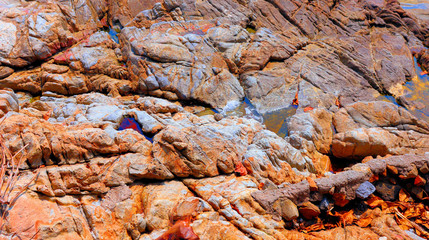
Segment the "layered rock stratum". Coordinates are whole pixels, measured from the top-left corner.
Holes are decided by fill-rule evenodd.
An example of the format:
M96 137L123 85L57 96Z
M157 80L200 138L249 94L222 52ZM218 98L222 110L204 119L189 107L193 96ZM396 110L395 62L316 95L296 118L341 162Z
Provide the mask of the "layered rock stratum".
M3 223L0 229L0 239L366 239L413 239L412 233L403 231L394 219L395 214L379 214L366 226L347 224L313 232L300 231L297 225L324 212L343 208L351 201L363 201L374 193L393 201L402 187L426 204L423 194L429 192L429 104L427 71L429 67L429 23L426 13L409 9L395 0L203 0L47 0L41 1L0 0L0 132L3 144L19 164L20 175L10 195L19 194L15 201L9 202L8 196L1 196ZM397 178L416 182L416 188L390 182ZM349 168L333 174L338 163Z

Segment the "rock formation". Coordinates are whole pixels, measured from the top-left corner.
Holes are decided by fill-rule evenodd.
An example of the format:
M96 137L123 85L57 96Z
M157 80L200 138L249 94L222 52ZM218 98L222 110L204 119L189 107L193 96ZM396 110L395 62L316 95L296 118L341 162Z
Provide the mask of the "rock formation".
M410 197L427 204L423 194L429 192L429 121L426 72L429 68L429 21L404 9L397 0L284 0L212 0L202 1L180 0L120 1L106 0L0 1L0 130L2 155L19 165L20 177L10 190L21 195L12 203L9 196L0 196L4 224L0 228L0 239L346 239L395 239L413 239L393 218L395 213L387 214L376 208L369 210L374 217L366 226L351 223L311 232L299 231L299 224L322 224L311 221L338 209L348 208L350 202L364 202L377 195L387 201L397 201L399 191L411 191ZM415 183L416 188L394 183L396 178ZM120 127L123 119L132 119L135 128ZM419 86L424 98L413 95ZM337 165L349 167L339 171ZM6 171L4 180L11 178Z

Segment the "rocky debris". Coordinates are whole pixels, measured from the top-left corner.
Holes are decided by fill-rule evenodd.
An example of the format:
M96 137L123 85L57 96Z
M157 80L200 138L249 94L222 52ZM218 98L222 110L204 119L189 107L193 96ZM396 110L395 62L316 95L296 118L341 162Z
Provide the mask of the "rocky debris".
M399 186L384 182L378 182L376 186L377 192L381 197L382 198L387 201L393 201L396 199L398 199L399 193L399 192L401 189L401 187Z
M252 196L269 212L278 216L282 216L280 209L274 207L274 203L281 199L288 199L298 205L309 201L316 202L321 202L321 208L326 209L329 204L323 196L327 194L332 195L336 205L343 206L357 197L366 198L376 190L381 197L387 201L393 201L398 198L399 191L401 190L401 186L395 185L382 181L375 183L375 188L369 181L372 177L383 173L387 170L387 166L392 166L398 169L397 177L401 178L402 174L398 175L398 173L409 172L409 169L420 167L429 162L428 155L404 155L402 156L394 156L383 159L374 159L364 163L359 163L344 171L340 172L328 177L320 178L314 180L317 186L317 191L310 191L310 186L307 180L277 189L270 189L252 192Z
M362 198L360 199L365 199L369 197L375 190L376 192L376 187L371 183L369 181L365 181L367 182L363 182L356 190L356 193L357 197Z
M309 220L314 218L320 215L321 212L318 206L315 205L310 202L305 202L299 206L299 214L304 218Z

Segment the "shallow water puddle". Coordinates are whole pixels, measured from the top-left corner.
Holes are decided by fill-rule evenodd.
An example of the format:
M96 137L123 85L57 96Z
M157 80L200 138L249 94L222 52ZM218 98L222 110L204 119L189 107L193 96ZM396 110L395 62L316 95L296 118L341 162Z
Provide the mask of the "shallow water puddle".
M423 71L417 63L416 59L414 59L417 76L413 80L408 82L404 85L405 89L410 92L403 97L407 100L416 102L416 107L408 110L417 117L424 120L429 121L429 77L427 73Z
M418 118L429 122L429 77L427 73L421 69L417 62L415 58L414 59L415 67L417 76L410 81L404 84L404 90L407 94L403 95L402 98L407 101L414 103L415 107L407 108L408 111ZM397 102L393 96L384 95L376 99L378 100L391 102L396 105L401 106Z
M219 112L215 109L209 108L204 108L206 109L195 114L200 117L207 115L213 115Z
M135 119L130 117L127 117L122 120L118 129L119 131L127 129L132 129L138 132L144 136L145 136L146 139L152 142L153 142L153 138L149 137L144 134L140 125Z
M260 122L263 122L263 118L261 114L258 112L254 106L246 96L242 102L229 103L222 112L223 115L230 116L245 117L254 119Z
M120 29L115 29L111 27L110 27L107 29L103 31L107 32L113 41L119 44L119 40L118 35L120 33Z
M265 126L266 125L267 129L274 132L279 136L283 138L287 136L288 135L288 131L286 121L287 123L288 118L292 117L296 112L297 106L295 106L291 105L291 106L271 112L267 113L263 115L264 121Z

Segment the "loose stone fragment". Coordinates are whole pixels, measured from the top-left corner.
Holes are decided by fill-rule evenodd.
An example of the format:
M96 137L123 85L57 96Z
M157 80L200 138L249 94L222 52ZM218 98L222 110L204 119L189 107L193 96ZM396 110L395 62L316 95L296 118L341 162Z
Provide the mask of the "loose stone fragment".
M318 191L318 187L314 180L312 179L314 178L308 177L306 179L308 182L310 186L310 190L313 191Z
M333 202L325 196L322 200L319 205L319 207L322 211L326 211L333 207Z
M424 174L428 173L429 172L429 168L427 163L426 163L420 168L420 172Z
M321 211L320 210L317 206L310 202L306 202L302 204L301 204L299 208L299 211L302 217L309 220L320 215Z
M223 115L219 113L215 113L217 114L214 114L214 117L216 121L219 121L223 119Z
M278 199L273 205L273 209L282 216L285 220L289 221L295 219L299 216L298 208L297 207L291 200L287 199Z
M384 182L379 182L375 185L377 193L380 195L383 200L388 201L393 201L397 199L398 199L399 192L401 188L400 186L394 185Z
M423 200L423 199L425 196L425 191L420 187L414 187L411 189L411 193L413 193L418 199Z
M418 175L418 170L416 166L414 165L412 165L412 170L411 170L405 175L400 175L399 177L402 179L407 179L416 178Z
M371 184L368 180L360 185L356 191L356 194L359 198L364 199L365 199L374 192L375 192L376 189L373 184Z
M399 174L398 173L398 169L396 167L389 165L386 166L390 173L394 174L395 175Z

